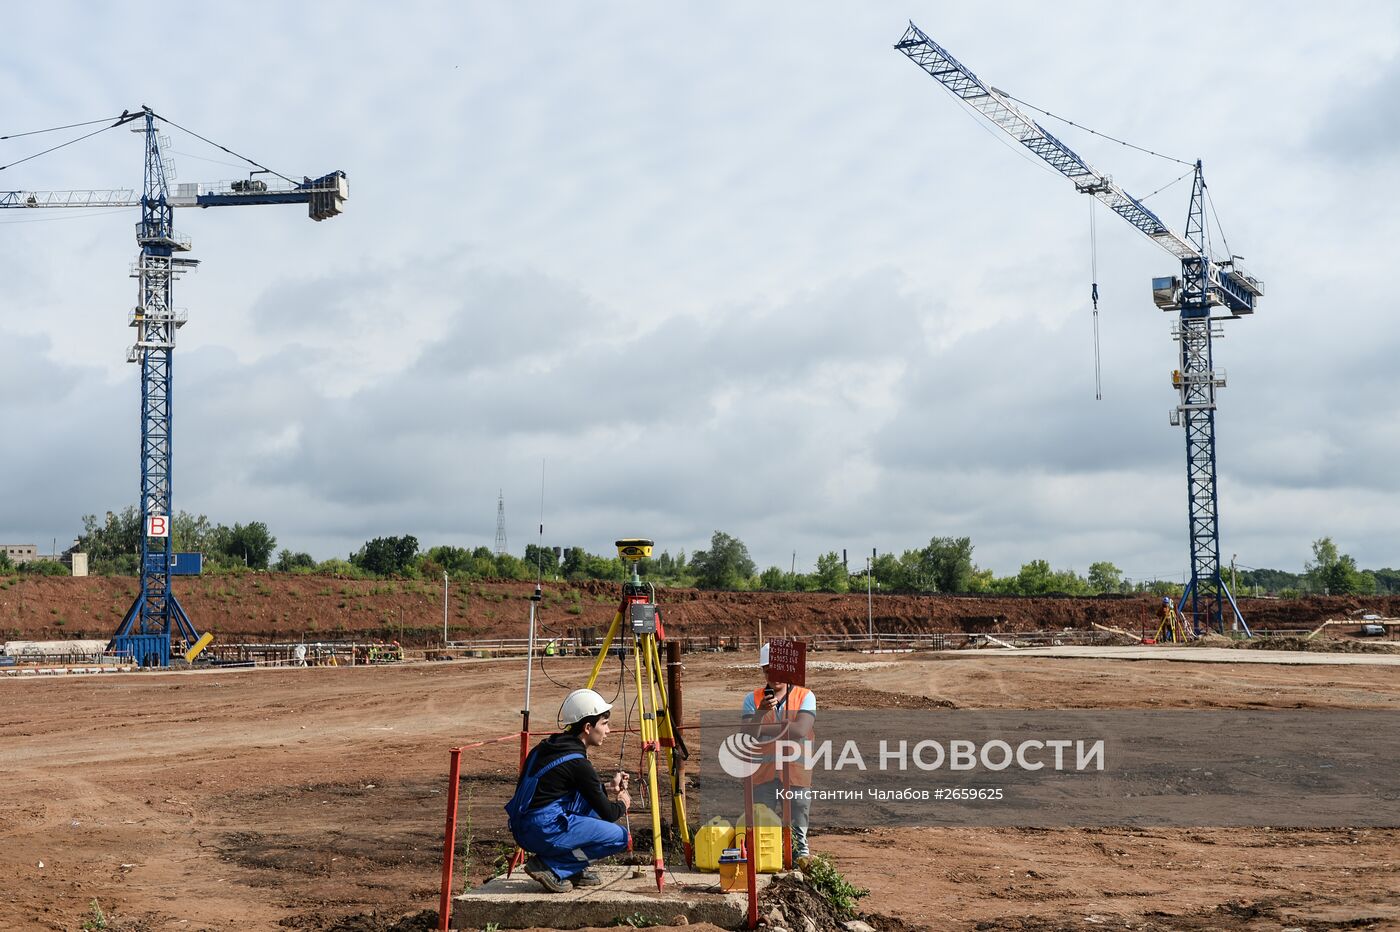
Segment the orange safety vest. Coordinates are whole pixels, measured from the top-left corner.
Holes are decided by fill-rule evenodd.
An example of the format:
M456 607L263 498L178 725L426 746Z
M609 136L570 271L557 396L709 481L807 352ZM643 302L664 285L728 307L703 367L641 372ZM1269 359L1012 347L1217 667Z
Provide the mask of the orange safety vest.
M753 721L763 724L770 724L782 721L795 722L810 690L800 686L790 685L781 705L765 714L763 718ZM811 787L811 773L803 761L784 761L783 769L789 786ZM773 780L777 777L776 762L770 755L760 765L753 778L754 785L759 785ZM753 698L756 710L764 700L764 688L754 690ZM803 740L804 752L810 752L814 731Z

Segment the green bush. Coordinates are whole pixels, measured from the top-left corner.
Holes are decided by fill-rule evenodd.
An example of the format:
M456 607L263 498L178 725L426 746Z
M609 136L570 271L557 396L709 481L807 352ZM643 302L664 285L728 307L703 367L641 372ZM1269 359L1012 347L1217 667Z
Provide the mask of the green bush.
M303 552L293 552L283 548L273 569L283 572L312 572L316 567L316 562L310 554Z
M25 574L47 576L66 576L70 575L69 569L61 563L51 560L40 559L27 562L19 565L19 571Z
M359 579L367 578L369 574L357 566L345 560L332 558L320 563L314 573L319 576L327 576L340 578Z
M139 569L139 555L134 553L122 553L110 558L98 558L90 560L90 573L94 575L107 576L137 576Z
M857 887L852 884L841 875L829 857L822 855L815 855L808 858L803 869L806 880L817 893L826 899L841 915L850 915L854 910L859 900L869 894L869 890Z
M100 906L98 900L94 899L90 900L90 916L82 924L80 928L85 932L101 932L109 928L108 918Z

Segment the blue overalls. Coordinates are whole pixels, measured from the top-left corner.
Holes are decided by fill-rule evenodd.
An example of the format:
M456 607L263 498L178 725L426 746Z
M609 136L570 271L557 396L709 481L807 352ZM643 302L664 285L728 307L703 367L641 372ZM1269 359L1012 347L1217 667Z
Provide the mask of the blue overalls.
M602 819L577 790L570 796L533 809L529 808L541 777L557 766L585 756L578 753L564 754L532 773L538 749L527 758L524 777L514 795L505 807L508 814L510 831L521 848L534 854L561 879L573 878L587 868L590 861L626 850L629 842L627 830L619 824Z

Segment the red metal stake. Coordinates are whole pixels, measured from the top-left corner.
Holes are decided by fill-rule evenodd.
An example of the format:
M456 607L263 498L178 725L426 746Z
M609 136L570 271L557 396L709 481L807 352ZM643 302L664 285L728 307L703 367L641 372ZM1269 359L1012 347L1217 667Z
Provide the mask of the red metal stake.
M438 929L442 932L446 932L449 928L452 900L453 868L458 807L461 748L452 748L450 752L450 763L443 860Z

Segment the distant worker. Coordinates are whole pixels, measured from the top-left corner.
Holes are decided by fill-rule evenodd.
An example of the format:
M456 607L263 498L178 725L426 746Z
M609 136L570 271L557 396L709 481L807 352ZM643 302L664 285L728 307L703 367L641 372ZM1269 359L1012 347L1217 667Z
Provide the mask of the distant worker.
M1188 639L1185 630L1172 599L1168 597L1163 597L1160 621L1155 637L1157 643L1169 642L1174 643L1185 643Z
M627 850L630 840L627 829L617 823L631 806L628 774L618 771L607 786L617 801L608 800L603 782L587 756L587 749L600 747L609 735L611 705L592 689L578 689L566 696L558 720L567 730L542 740L528 755L513 798L506 804L510 831L520 848L532 854L523 867L526 873L553 893L564 893L576 886L600 886L602 878L589 866L591 861Z
M816 715L816 698L813 692L805 687L776 682L769 664L770 645L766 643L760 649L758 662L767 684L745 696L743 711L744 721L752 726L750 732L759 738L797 740L809 746L814 731ZM810 855L807 836L811 798L811 771L799 761L785 763L782 775L777 772L774 759L771 755L760 764L753 777L755 802L769 805L781 818L784 802L781 793L785 781L792 796L788 801L791 817L792 856L794 861Z

